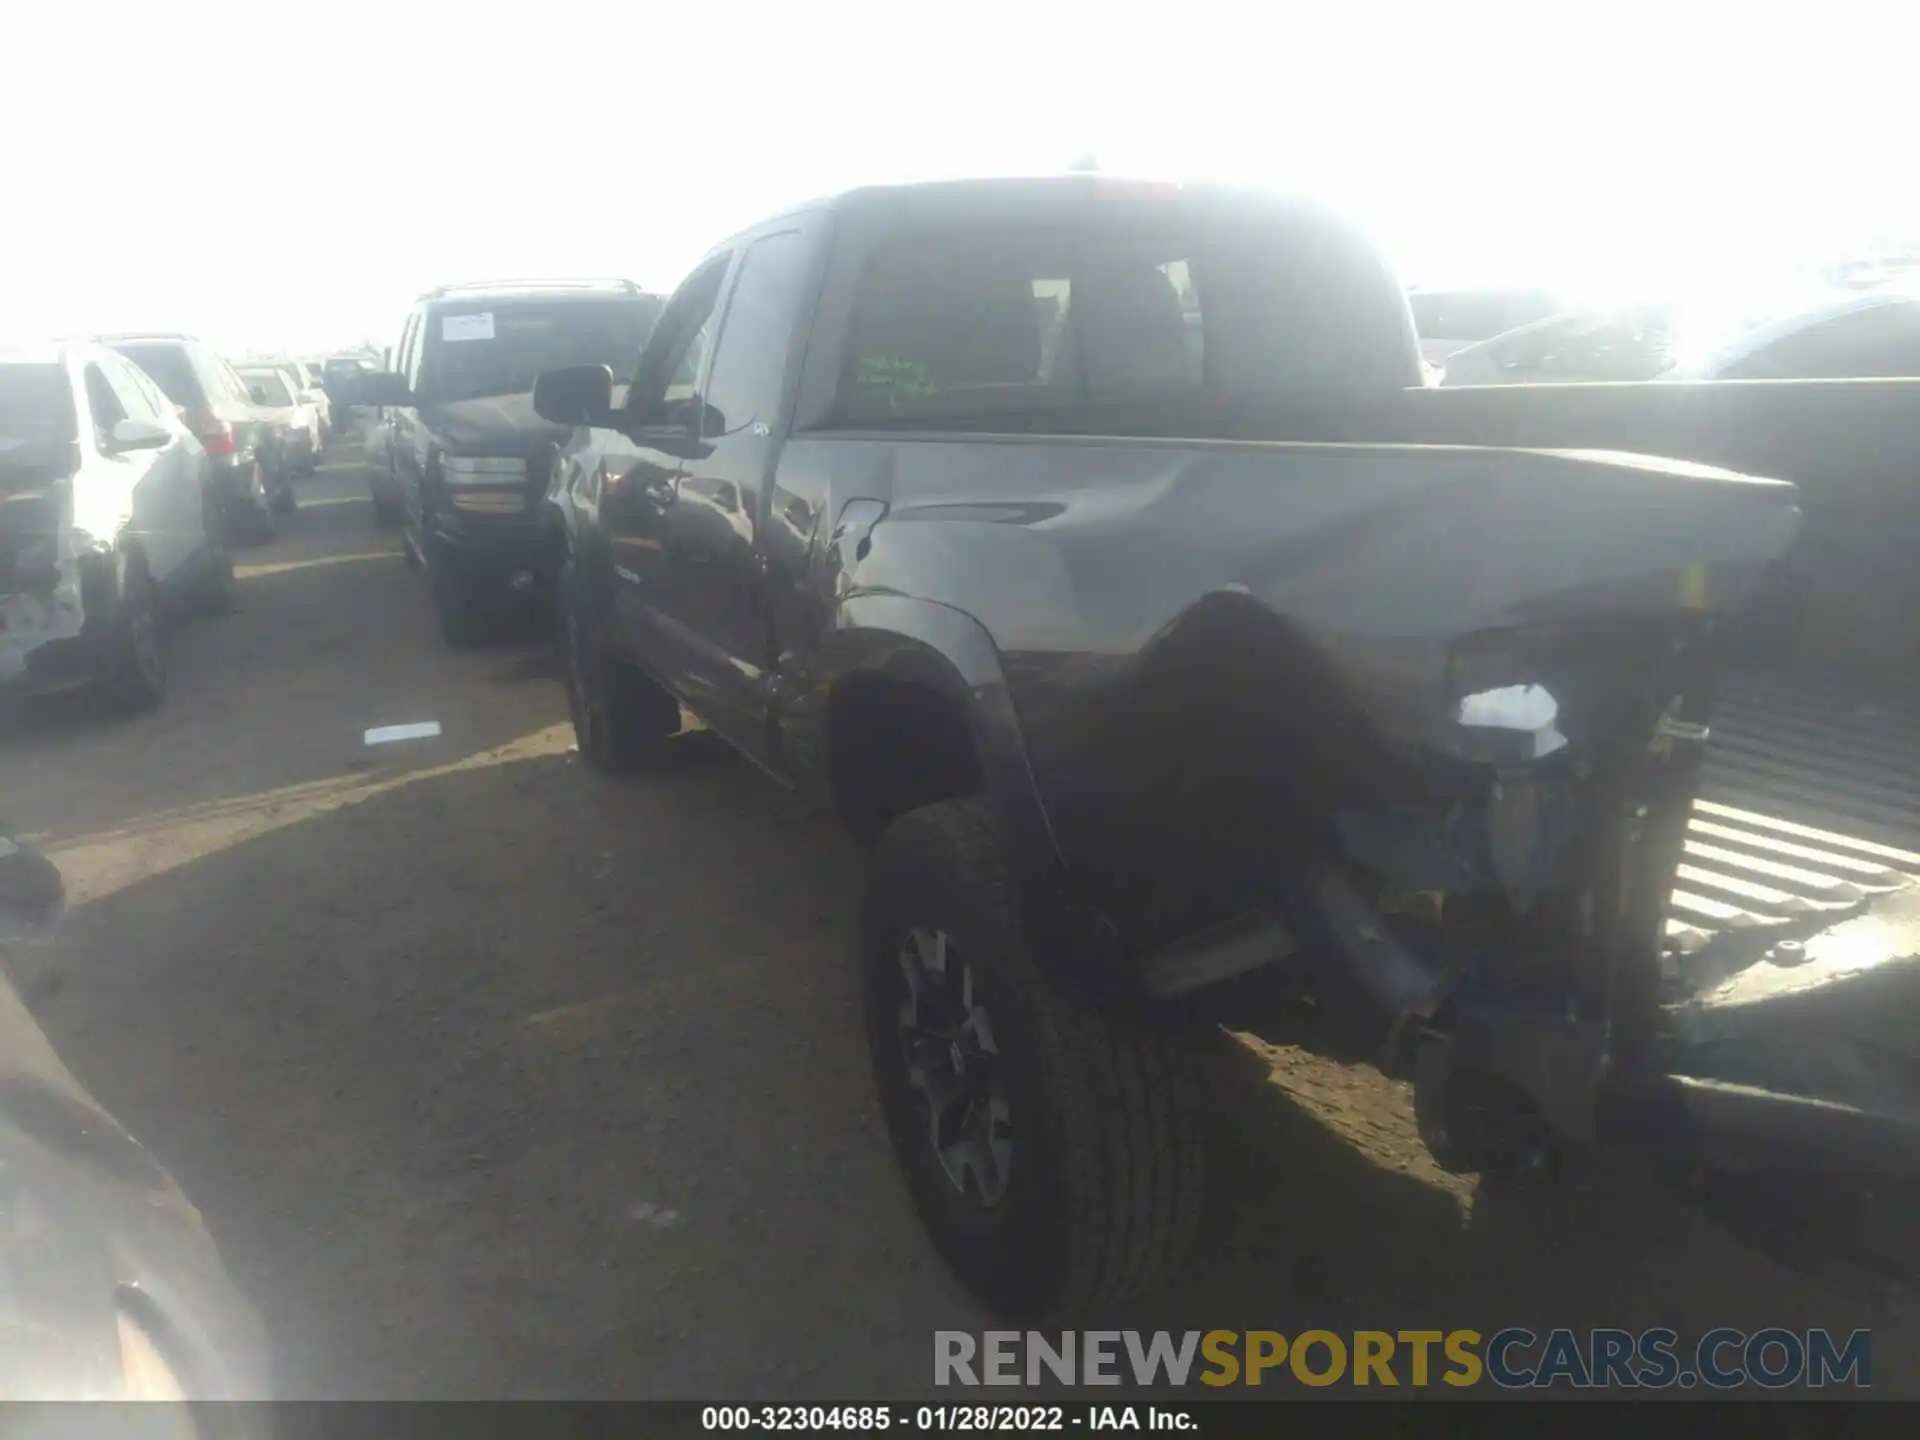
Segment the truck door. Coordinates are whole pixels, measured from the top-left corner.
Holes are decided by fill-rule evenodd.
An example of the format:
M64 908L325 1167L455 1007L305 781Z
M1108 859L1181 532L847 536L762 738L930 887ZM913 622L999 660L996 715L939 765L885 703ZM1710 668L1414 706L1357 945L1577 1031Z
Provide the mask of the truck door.
M677 486L686 454L698 443L697 401L723 286L730 267L730 252L711 257L677 290L660 317L643 353L628 395L627 416L619 443L600 446L604 472L597 507L608 554L614 643L672 691L691 699L684 641L674 623L666 561L666 533L678 500Z
M773 658L773 632L765 604L763 535L766 499L783 427L783 399L810 290L813 247L799 228L763 234L742 251L721 316L716 345L696 410L702 430L676 484L676 498L666 520L664 564L673 631L681 644L688 687L704 718L743 751L766 763L772 756L764 686Z

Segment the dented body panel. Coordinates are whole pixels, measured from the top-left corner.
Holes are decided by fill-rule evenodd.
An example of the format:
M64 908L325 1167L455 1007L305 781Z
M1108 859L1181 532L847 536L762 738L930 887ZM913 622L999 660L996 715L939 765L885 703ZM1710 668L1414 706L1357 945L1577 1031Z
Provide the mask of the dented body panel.
M910 597L967 616L992 643L1032 781L1065 865L1117 905L1184 915L1224 905L1173 894L1184 855L1217 881L1233 864L1234 835L1300 832L1346 807L1418 793L1417 771L1430 762L1489 767L1539 758L1545 737L1514 730L1493 704L1462 719L1461 702L1533 685L1525 703L1553 710L1540 726L1577 750L1591 749L1612 721L1606 654L1486 675L1464 690L1454 662L1463 641L1521 630L1658 621L1681 631L1746 604L1792 539L1797 517L1791 485L1627 457L1391 447L818 436L788 446L803 470L831 452L837 471L885 508L854 557L821 552L822 613L844 612L873 596ZM831 685L833 666L810 679Z

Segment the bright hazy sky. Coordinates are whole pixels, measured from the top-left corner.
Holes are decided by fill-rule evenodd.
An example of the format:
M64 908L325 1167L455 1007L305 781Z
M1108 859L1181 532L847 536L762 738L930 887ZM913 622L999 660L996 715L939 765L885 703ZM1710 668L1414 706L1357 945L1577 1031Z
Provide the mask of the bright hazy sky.
M1088 152L1108 171L1235 180L1322 195L1359 216L1411 281L1539 281L1628 291L1777 265L1882 230L1920 238L1920 187L1914 183L1914 61L1920 6L1841 3L1790 6L1433 0L1418 5L1056 2L683 4L411 0L97 0L65 12L13 0L6 20L0 326L8 330L188 328L226 347L316 348L392 337L412 296L446 279L614 274L669 288L711 242L787 202L868 181L1059 170Z

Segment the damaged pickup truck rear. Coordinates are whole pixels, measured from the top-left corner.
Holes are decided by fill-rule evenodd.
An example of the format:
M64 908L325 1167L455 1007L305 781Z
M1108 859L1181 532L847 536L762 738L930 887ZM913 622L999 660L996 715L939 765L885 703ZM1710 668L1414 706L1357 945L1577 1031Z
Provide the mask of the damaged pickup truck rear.
M773 219L715 249L666 307L619 409L605 368L549 371L535 394L541 415L572 427L549 494L573 714L582 752L605 769L645 762L691 711L777 779L825 794L871 853L860 955L873 1062L892 1138L921 1216L954 1270L1003 1313L1082 1311L1154 1282L1184 1261L1200 1227L1204 1109L1185 1023L1260 977L1297 983L1378 1037L1380 1063L1414 1079L1422 1134L1444 1165L1494 1171L1587 1157L1618 1134L1704 1158L1727 1147L1827 1146L1840 1165L1910 1164L1911 1072L1818 1062L1832 1020L1729 990L1761 957L1672 953L1666 915L1710 720L1716 645L1793 546L1800 517L1794 485L1695 464L1592 451L1247 438L1249 403L1375 400L1387 435L1422 378L1403 291L1365 243L1317 209L1237 192L1077 178L865 190ZM1782 1016L1807 1087L1768 1089L1719 1018L1749 1000ZM1806 946L1800 977L1886 959L1894 920L1863 912Z

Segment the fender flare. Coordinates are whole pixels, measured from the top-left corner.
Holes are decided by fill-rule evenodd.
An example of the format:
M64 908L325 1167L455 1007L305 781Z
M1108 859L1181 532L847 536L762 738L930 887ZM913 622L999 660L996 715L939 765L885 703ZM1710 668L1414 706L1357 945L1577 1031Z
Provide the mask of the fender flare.
M803 697L781 719L800 747L823 759L815 771L826 783L825 746L830 699L837 686L854 675L869 674L920 685L939 694L955 707L971 735L979 771L1022 869L1030 874L1062 867L1062 858L1034 776L997 647L984 626L961 610L936 602L894 594L865 592L839 601Z

